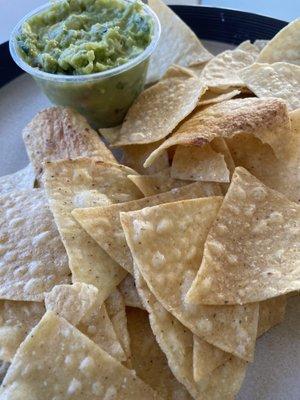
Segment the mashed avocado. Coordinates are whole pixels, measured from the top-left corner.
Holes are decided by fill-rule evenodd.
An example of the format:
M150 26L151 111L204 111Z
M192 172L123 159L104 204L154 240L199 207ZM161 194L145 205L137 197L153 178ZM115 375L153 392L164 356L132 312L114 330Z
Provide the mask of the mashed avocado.
M95 73L107 70L123 64L142 53L152 40L152 22L149 16L144 13L141 5L138 1L131 3L121 0L64 0L59 2L54 2L49 10L33 16L23 24L21 32L17 37L17 44L21 56L30 66L38 68L46 72L55 74L80 75Z

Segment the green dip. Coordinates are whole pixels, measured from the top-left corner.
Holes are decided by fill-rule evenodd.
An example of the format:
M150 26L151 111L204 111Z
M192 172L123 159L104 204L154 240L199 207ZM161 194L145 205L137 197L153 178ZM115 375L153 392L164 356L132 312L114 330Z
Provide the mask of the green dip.
M100 72L122 65L141 54L151 42L153 26L151 17L144 12L142 6L139 2L128 3L123 0L65 0L51 4L51 8L39 14L33 16L22 25L21 31L15 39L21 56L26 63L43 71L54 74L77 75L82 75Z

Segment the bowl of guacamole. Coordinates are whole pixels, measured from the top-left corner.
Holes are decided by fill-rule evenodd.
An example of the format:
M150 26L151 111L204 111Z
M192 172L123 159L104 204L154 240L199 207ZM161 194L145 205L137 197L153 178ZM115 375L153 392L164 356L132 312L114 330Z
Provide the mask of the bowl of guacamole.
M23 18L17 25L11 35L10 44L11 55L17 64L32 76L51 102L60 105L74 108L84 115L97 128L114 126L121 123L128 109L144 87L150 57L157 45L160 34L160 26L157 16L149 7L138 0L63 0L49 3L35 10Z

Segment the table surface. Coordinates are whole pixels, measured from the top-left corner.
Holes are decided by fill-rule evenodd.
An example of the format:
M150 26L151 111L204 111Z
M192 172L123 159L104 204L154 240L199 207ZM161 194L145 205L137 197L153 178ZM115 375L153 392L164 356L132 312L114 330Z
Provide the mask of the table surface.
M230 8L266 15L287 21L291 21L300 16L300 0L215 0L167 0L167 4L180 4L191 5L200 4L211 6ZM21 17L31 10L47 2L47 0L0 0L0 43L8 40L11 30Z

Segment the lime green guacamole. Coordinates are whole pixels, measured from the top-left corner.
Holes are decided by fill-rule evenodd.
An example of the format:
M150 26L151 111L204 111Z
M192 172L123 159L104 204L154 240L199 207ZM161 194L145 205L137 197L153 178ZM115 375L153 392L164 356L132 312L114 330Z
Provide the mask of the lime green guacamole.
M65 0L54 3L48 10L33 16L24 23L16 39L21 57L31 66L52 74L83 75L100 72L119 66L138 56L148 46L151 41L153 27L150 16L145 14L141 5L138 1L131 3L121 0Z

